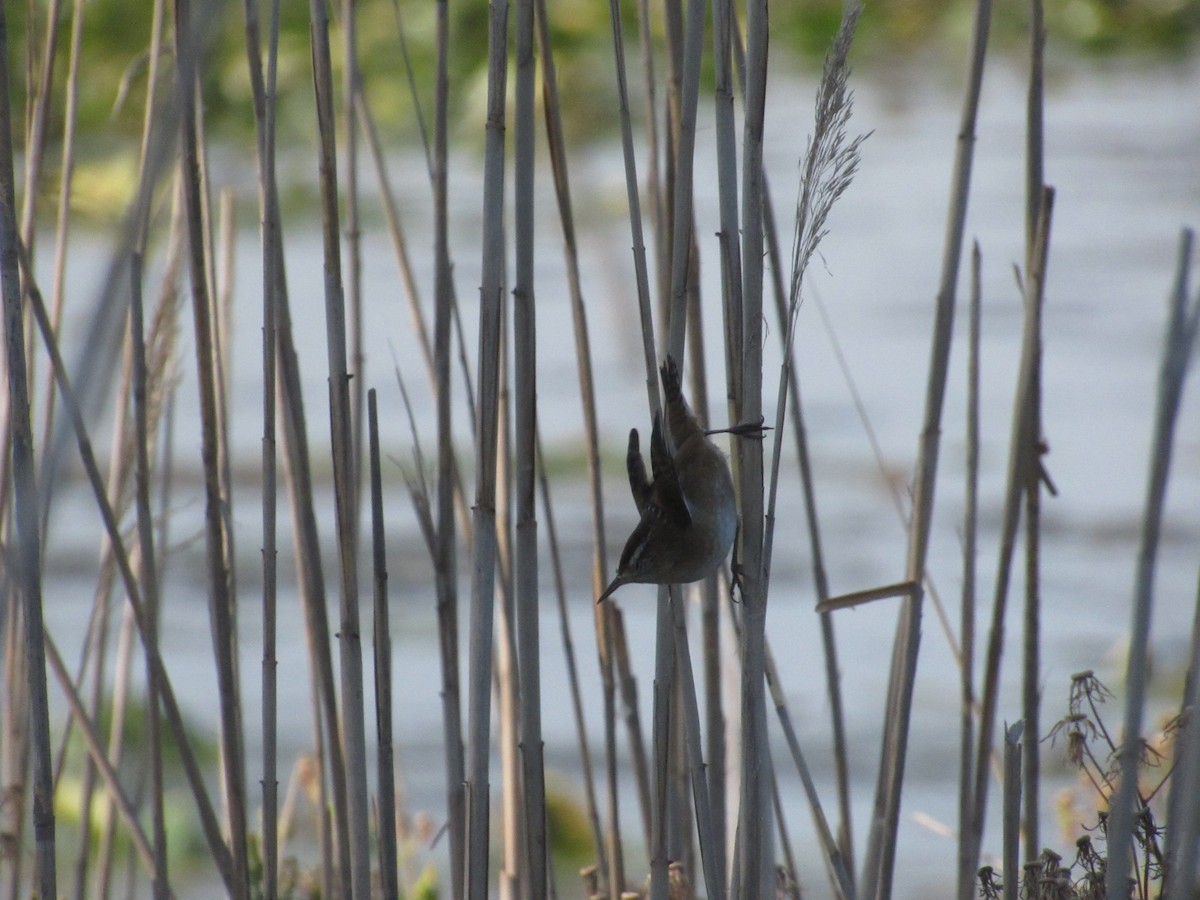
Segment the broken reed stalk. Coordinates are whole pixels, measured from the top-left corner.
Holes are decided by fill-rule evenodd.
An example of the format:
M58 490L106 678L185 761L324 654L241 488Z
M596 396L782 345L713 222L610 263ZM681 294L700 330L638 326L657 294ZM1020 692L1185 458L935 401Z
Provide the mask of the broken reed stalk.
M1024 723L1020 721L1005 728L1003 766L1004 776L1003 809L1003 900L1018 900L1020 881L1020 829L1021 815L1022 755L1021 746Z
M937 297L925 409L922 425L905 578L919 584L925 572L939 455L940 427L952 337L957 278L962 254L963 235L970 185L975 129L990 20L991 0L977 0L968 68L968 80L956 147L941 273ZM886 899L891 893L912 702L920 640L923 591L921 586L904 602L897 628L878 781L874 805L872 829L861 883L863 897Z
M1159 374L1149 472L1135 575L1130 643L1126 665L1125 706L1121 742L1117 754L1121 774L1111 802L1108 835L1107 898L1114 900L1126 896L1135 824L1135 803L1143 805L1137 789L1137 776L1143 743L1141 732L1148 679L1150 622L1154 595L1154 577L1164 515L1166 491L1184 383L1200 324L1200 298L1189 299L1187 286L1188 270L1181 264L1176 284L1170 294L1167 322ZM1200 661L1193 659L1191 663L1194 668Z
M969 855L976 865L979 858L986 810L990 758L992 750L1009 584L1022 498L1027 490L1028 479L1038 476L1029 467L1038 468L1034 415L1037 407L1033 398L1037 383L1041 311L1053 200L1053 189L1046 187L1043 191L1040 207L1039 227L1032 267L1025 280L1025 315L1010 442L1010 451L993 608L980 695L980 722L975 764Z
M488 893L490 731L497 538L496 523L498 395L505 259L504 218L504 139L507 68L507 0L494 0L489 4L487 106L484 166L482 276L479 319L478 388L478 429L476 437L476 488L473 521L474 540L472 566L469 651L468 718L466 897L482 900Z
M11 432L11 476L14 482L13 505L16 551L13 561L17 573L9 590L19 590L25 642L25 686L28 706L29 752L32 757L32 810L35 845L35 881L40 897L57 897L55 862L56 837L53 804L53 782L42 602L41 549L38 490L35 472L22 294L18 266L18 235L16 219L9 56L6 13L0 8L0 264L0 292L3 304L8 393L8 428ZM18 616L9 614L15 628ZM7 753L21 752L13 747Z
M330 426L340 577L340 611L339 646L342 701L341 738L345 752L347 805L349 819L351 880L356 898L369 896L371 879L362 650L360 629L357 562L357 467L354 437L354 411L351 403L345 298L342 277L332 72L327 6L319 0L311 0L310 27L318 136L324 267L324 289L329 380Z
M980 424L980 377L982 297L981 282L981 250L976 240L972 246L971 287L969 311L967 393L965 421L965 476L963 530L963 561L960 639L961 652L960 681L960 755L956 895L959 900L974 900L976 858L970 852L971 842L965 838L970 832L973 789L973 767L975 728L974 662L977 570Z
M209 600L220 703L222 751L226 801L234 879L233 895L240 898L249 894L244 760L242 753L242 723L236 661L237 638L234 623L234 590L231 573L231 539L223 509L228 498L223 494L219 463L221 437L219 430L213 326L199 168L201 155L196 120L196 95L199 89L198 71L199 35L193 28L188 0L175 0L175 45L177 49L177 86L182 135L181 182L184 196L202 428L202 456L206 497L205 512Z

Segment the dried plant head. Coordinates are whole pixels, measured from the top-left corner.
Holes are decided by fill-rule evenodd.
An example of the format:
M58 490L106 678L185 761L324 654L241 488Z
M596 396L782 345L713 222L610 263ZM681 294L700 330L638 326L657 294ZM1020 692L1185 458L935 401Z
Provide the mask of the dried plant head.
M1078 768L1083 765L1089 741L1093 740L1097 734L1096 726L1086 714L1081 712L1071 712L1052 727L1044 740L1049 740L1053 747L1061 735L1066 741L1066 757L1069 763Z
M1093 670L1085 670L1071 675L1071 682L1069 708L1072 713L1078 713L1086 700L1093 705L1104 703L1108 699L1115 697L1096 676Z

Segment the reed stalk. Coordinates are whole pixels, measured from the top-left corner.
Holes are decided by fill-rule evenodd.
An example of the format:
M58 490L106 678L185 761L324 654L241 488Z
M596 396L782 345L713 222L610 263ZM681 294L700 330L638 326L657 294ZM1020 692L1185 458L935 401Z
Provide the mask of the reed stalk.
M766 896L774 879L774 845L770 817L770 765L767 735L764 681L765 676L766 574L764 564L763 449L759 441L739 441L743 609L741 707L741 773L738 827L740 852L735 870L733 895L744 900ZM746 37L746 63L742 163L742 223L752 223L743 230L742 337L740 365L742 395L739 410L744 421L760 421L762 407L763 191L763 153L768 37L768 19L766 3L756 0L747 4Z
M42 610L41 541L39 530L39 501L35 470L21 285L18 270L18 235L16 218L8 35L6 13L0 8L0 292L3 302L8 391L8 426L11 431L11 476L14 480L13 503L16 543L14 589L19 590L25 638L25 679L28 702L30 752L32 760L32 817L35 847L35 882L40 896L57 897L55 862L56 831L53 804L53 779Z
M957 868L956 895L959 900L974 900L976 859L970 851L971 844L966 838L970 831L973 790L973 767L975 727L974 657L977 574L979 465L980 431L980 368L982 293L982 263L979 242L975 241L972 248L971 282L968 340L967 405L965 419L965 476L963 534L963 563L960 638L961 654L960 679L960 749Z
M549 861L543 755L537 536L536 500L537 414L536 298L534 286L534 204L536 51L535 47L535 0L517 0L515 25L516 81L514 183L516 277L513 295L516 528L516 549L514 575L520 703L521 787L523 800L525 887L531 897L548 896L547 876Z
M970 857L978 863L987 799L989 763L991 757L999 690L999 677L1004 638L1004 625L1011 568L1022 498L1027 490L1028 479L1038 477L1035 470L1040 466L1036 451L1035 413L1040 332L1040 322L1050 224L1053 206L1053 189L1045 188L1042 194L1038 234L1032 268L1025 283L1025 314L1010 446L1010 454L993 609L980 696L980 725L974 772Z
M1149 633L1154 594L1154 579L1165 508L1166 491L1183 388L1200 324L1200 297L1192 301L1187 292L1187 268L1181 264L1176 284L1169 296L1168 315L1158 381L1149 471L1135 574L1131 631L1126 667L1123 731L1117 754L1120 776L1111 800L1108 828L1108 861L1106 889L1109 900L1127 896L1136 808L1145 804L1138 790L1138 768L1143 746L1142 727L1149 670ZM1200 663L1192 658L1193 669Z
M1042 429L1041 420L1041 353L1039 348L1033 380L1034 384L1031 398L1033 423L1028 449L1031 467L1027 474L1026 505L1026 591L1023 666L1023 720L1030 739L1024 741L1022 769L1024 805L1023 833L1025 844L1024 861L1034 862L1041 850L1039 835L1040 794L1039 787L1040 682L1040 495L1044 474L1041 462ZM1029 40L1030 69L1027 99L1026 176L1026 250L1025 273L1028 278L1037 264L1037 229L1041 212L1044 163L1044 62L1045 26L1043 0L1030 0Z
M566 143L563 133L556 64L552 50L545 0L536 0L534 7L538 57L541 67L542 97L548 149L563 238L567 280L580 385L591 514L592 549L592 593L599 595L607 573L607 546L604 528L604 507L600 474L599 439L587 314L582 291L575 220L571 196ZM601 672L606 748L611 741L613 752L610 771L612 840L607 848L599 823L594 779L571 638L551 510L549 488L539 434L537 452L538 474L544 501L547 536L555 572L561 632L572 695L588 813L593 828L596 856L603 883L617 892L625 881L617 820L615 740L615 694L611 648L611 617L608 604L602 604L594 611Z
M368 423L368 449L373 571L373 635L378 787L377 826L379 857L380 884L384 897L400 897L396 819L396 800L392 719L393 696L392 691L391 640L387 580L386 551L377 403L376 390L370 389L367 395Z
M141 288L142 280L141 256L136 253L131 261L131 284L133 291L130 307L130 334L132 344L136 494L138 545L144 601L147 615L147 641L157 643L160 605L158 568L153 539L153 522L150 498L149 428L147 407L148 377ZM163 805L164 789L160 710L161 687L154 666L146 662L147 691L146 712L151 792L154 862L153 892L156 900L165 900L170 894L167 864L167 841Z
M63 127L59 179L59 191L56 220L53 272L51 287L51 320L57 333L61 322L64 298L64 284L70 227L70 212L73 189L77 108L79 92L79 66L81 54L84 17L84 0L75 0L72 9L66 80L64 91ZM46 374L46 393L42 447L48 443L51 424L54 418L55 393L53 389L53 373ZM32 229L32 222L23 232L28 240ZM27 194L35 193L35 189L27 189ZM37 182L26 182L31 185Z
M1165 896L1169 898L1185 898L1200 885L1200 873L1197 869L1198 844L1197 839L1200 834L1200 807L1193 801L1200 789L1200 725L1193 714L1186 718L1175 745L1175 768L1168 800L1167 863L1168 880ZM1196 698L1200 695L1200 617L1200 584L1198 584L1189 655L1191 662L1180 710L1195 709ZM1185 249L1180 258L1186 260L1189 253Z
M1165 897L1184 898L1200 883L1200 874L1197 870L1198 855L1196 838L1200 831L1200 807L1192 801L1200 791L1200 726L1195 715L1185 714L1182 728L1176 740L1174 758L1175 770L1168 799L1166 844L1168 881ZM1181 712L1195 709L1200 692L1200 584L1198 584L1189 655L1191 662L1180 706ZM1185 303L1191 292L1189 285L1194 239L1193 231L1185 228L1181 232L1173 294L1175 303Z
M924 590L919 584L924 574L933 509L940 440L940 426L951 343L957 281L961 255L975 139L975 129L990 20L991 0L979 0L975 9L966 91L955 153L941 273L938 287L925 410L921 432L906 571L906 579L919 585L904 603L897 629L888 697L888 711L868 849L861 884L863 897L885 899L891 896L895 853L914 684L921 629L921 615Z
M27 63L28 87L32 94L27 112L27 131L25 143L25 156L24 189L19 235L32 258L34 252L36 208L45 154L46 137L49 130L51 105L59 35L59 21L61 14L61 0L52 0L46 6L46 22L43 48L37 63L31 58ZM30 9L29 49L32 54L35 35L32 23L33 15ZM33 75L34 65L38 65L37 76Z
M221 712L221 740L225 779L225 791L234 873L233 895L244 898L249 892L246 823L246 806L240 699L235 660L234 595L231 570L230 539L224 509L227 498L222 489L219 454L220 442L214 344L200 178L200 153L195 102L198 89L198 35L192 30L191 11L187 0L175 0L175 32L179 104L182 139L181 180L185 203L202 427L202 460L205 474L207 562L210 609Z
M476 437L476 489L473 520L474 546L472 564L469 659L467 801L466 896L473 900L483 900L488 893L489 831L489 782L491 683L494 658L493 642L497 540L496 521L498 394L504 279L505 244L503 223L504 203L505 120L508 0L494 0L489 5L488 56L488 88L484 172L482 278L480 309L478 368L478 427Z
M1005 727L1004 749L1003 840L1003 900L1018 900L1020 883L1020 841L1022 766L1021 738L1025 723L1019 721L1013 725Z
M604 695L606 754L609 790L609 852L613 870L608 882L610 900L619 900L624 882L623 857L619 834L615 725L615 681L619 678L633 756L645 836L653 860L656 829L646 759L636 707L636 687L629 664L618 605L606 602L597 607L597 635ZM618 0L609 2L628 213L630 222L637 300L649 409L656 410L660 406L656 368L653 317L629 99L622 18ZM646 129L651 145L649 178L657 212L661 213L661 193L654 189L658 184L652 52L650 47L648 14L642 3L640 20L647 105ZM605 547L601 541L594 541L593 588L598 595L606 577ZM593 500L593 532L602 535L601 507L599 503L599 467L592 470ZM660 874L658 883L666 883ZM585 406L585 420L590 417Z
M264 78L262 62L262 42L257 3L246 0L244 7L247 59L255 117L259 200L262 239L263 309L262 365L263 369L262 508L262 719L262 889L264 900L277 900L279 879L277 660L276 653L277 608L277 503L278 483L277 460L277 306L278 282L285 276L277 262L282 262L282 240L275 169L275 134L280 2L271 0L266 48L267 64Z
M362 651L359 617L357 542L357 480L354 433L355 415L350 392L351 371L347 353L346 304L341 272L342 264L334 123L332 69L327 6L319 0L311 0L310 25L319 148L319 174L322 216L326 337L329 378L331 444L340 571L340 613L339 642L341 701L341 734L346 764L347 814L349 818L351 879L354 898L370 897L370 851Z
M349 344L348 352L349 400L352 437L350 471L353 487L353 507L349 519L356 532L359 526L358 510L361 499L362 479L359 474L364 454L364 435L365 359L363 347L362 240L359 179L359 98L364 95L358 56L358 4L351 0L342 0L340 7L341 14L343 101L342 113L345 118L343 141L342 193L344 216L344 284Z
M454 466L451 406L451 331L454 302L449 253L447 197L448 171L447 121L449 116L448 59L448 0L436 0L437 53L435 83L434 142L431 166L434 201L435 310L434 345L436 384L438 462L435 572L440 656L447 795L451 893L453 900L465 898L467 802L462 726L458 624L457 555L454 512Z
M295 349L285 279L281 276L276 284L278 373L284 430L285 470L292 513L292 527L299 589L305 620L305 634L313 688L314 720L314 749L320 775L319 836L322 846L324 889L331 894L336 882L343 897L352 896L348 804L344 756L338 728L339 716L331 653L324 577L315 512L305 415L300 385L299 364ZM326 759L333 803L325 802ZM274 270L282 274L282 248ZM324 847L327 840L337 851Z

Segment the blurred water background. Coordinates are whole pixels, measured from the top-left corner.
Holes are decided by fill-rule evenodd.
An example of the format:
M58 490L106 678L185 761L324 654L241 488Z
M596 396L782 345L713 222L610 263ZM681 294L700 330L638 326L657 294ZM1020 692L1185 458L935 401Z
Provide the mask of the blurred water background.
M1057 496L1043 501L1043 732L1063 713L1071 673L1092 668L1114 689L1121 681L1166 305L1181 226L1200 223L1200 68L1195 64L1076 63L1053 68L1046 96L1046 181L1057 189L1045 310L1044 428ZM875 68L857 83L852 131L870 131L858 177L834 213L800 313L797 354L832 591L839 594L902 579L906 534L892 492L905 504L916 452L961 90L955 70L911 64ZM445 814L433 576L400 474L413 454L393 366L407 380L427 452L435 441L433 408L381 215L368 215L363 241L366 378L379 391L384 445L397 752L408 807L441 822ZM1023 257L1024 81L1019 69L999 61L986 74L967 232L980 243L983 261L983 422L979 620L988 619L1022 315L1013 268ZM629 427L648 428L620 145L608 137L585 145L570 158L602 432L611 569L635 517L620 464ZM547 165L539 178L537 279L539 402L591 737L599 754L602 729L590 583L590 546L579 393L559 229ZM231 384L242 680L252 795L257 791L260 610L261 271L251 157L215 148L215 187L233 186L245 211L237 235ZM927 603L897 866L897 897L949 896L956 843L938 830L956 823L958 672L943 628ZM198 419L191 346L183 348L174 437L179 463L164 598L161 645L184 712L215 738L218 718L205 586ZM835 807L827 705L807 538L788 437L767 631L805 748L830 815ZM1185 390L1159 562L1151 647L1157 683L1178 686L1194 609L1200 560L1200 410L1194 383ZM854 782L856 845L861 853L873 790L897 600L836 614ZM77 479L57 498L47 545L46 623L69 657L81 643L92 600L99 528L86 487ZM966 277L964 264L929 572L954 624L959 616L965 392ZM286 253L310 431L328 440L320 235L314 218L285 221ZM307 657L289 547L281 534L279 667L281 776L312 745ZM768 91L766 164L785 237L812 112L813 77L788 71ZM460 147L451 163L451 238L457 288L472 349L479 279L482 166L470 149ZM701 101L696 190L710 391L722 384L712 107ZM543 700L547 766L580 798L578 762L548 565L544 565ZM390 160L424 298L432 297L431 204L424 157L411 149ZM776 767L808 897L829 896L800 785L781 749ZM620 591L648 728L655 610L652 589L633 585ZM106 235L80 235L68 271L69 297L91 297L108 258ZM1043 842L1065 853L1074 848L1055 826L1054 791L1074 784L1059 747L1044 743ZM1020 578L1012 590L1000 719L1020 717ZM334 573L332 488L324 483L315 495ZM778 325L770 321L765 385L772 410L778 369ZM999 853L998 815L991 815L984 853ZM457 402L459 446L469 458L469 425ZM633 834L638 820L631 786L621 810ZM877 459L845 372L849 373L882 460Z

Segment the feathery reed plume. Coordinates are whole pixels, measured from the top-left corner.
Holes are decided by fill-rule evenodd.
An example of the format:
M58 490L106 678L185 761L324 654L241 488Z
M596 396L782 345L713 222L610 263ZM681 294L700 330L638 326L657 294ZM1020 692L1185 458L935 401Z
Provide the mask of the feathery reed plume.
M853 91L847 86L850 72L849 54L862 5L856 3L847 9L832 46L826 56L821 80L817 95L814 130L807 142L797 203L792 253L789 330L793 329L800 300L804 274L821 241L828 234L827 217L833 206L849 186L859 166L861 145L870 133L849 138L847 131L853 108Z

